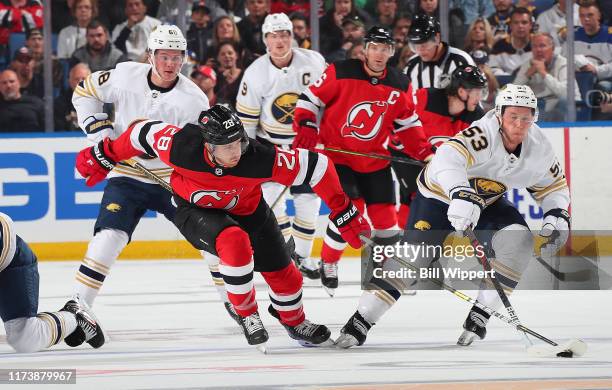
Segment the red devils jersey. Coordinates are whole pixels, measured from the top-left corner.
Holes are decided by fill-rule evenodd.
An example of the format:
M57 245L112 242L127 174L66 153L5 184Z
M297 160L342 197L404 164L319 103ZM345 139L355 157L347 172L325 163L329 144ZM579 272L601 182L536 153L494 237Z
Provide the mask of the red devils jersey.
M472 112L465 110L458 116L452 116L448 110L448 96L445 89L431 88L422 88L416 91L416 111L421 121L423 129L428 140L431 144L438 147L444 142L453 137L460 131L465 129L470 126L472 122L476 121L484 116L484 111L479 106ZM394 137L390 147L397 150L402 150L402 146L398 138Z
M319 128L319 137L324 146L365 153L389 154L384 146L392 132L396 134L416 158L422 159L431 153L431 146L426 142L418 116L415 112L411 89L407 77L394 68L388 67L381 78L368 76L361 61L357 60L346 60L330 65L320 79L303 92L298 101L293 124L297 127L305 118L315 122L320 109L324 108ZM346 165L358 172L373 172L388 166L389 162L385 160L329 152L325 153L336 163Z
M115 157L123 160L144 153L157 157L174 169L170 179L170 184L177 195L189 202L204 208L222 209L234 215L248 215L254 212L262 197L261 184L270 181L278 182L287 186L309 184L333 210L344 205L346 196L341 189L333 164L323 155L302 149L283 150L270 145L264 145L251 138L247 151L242 155L238 165L232 168L225 168L217 166L211 162L204 147L204 141L198 126L189 124L182 129L170 124L152 120L144 120L133 123L121 136L110 144Z

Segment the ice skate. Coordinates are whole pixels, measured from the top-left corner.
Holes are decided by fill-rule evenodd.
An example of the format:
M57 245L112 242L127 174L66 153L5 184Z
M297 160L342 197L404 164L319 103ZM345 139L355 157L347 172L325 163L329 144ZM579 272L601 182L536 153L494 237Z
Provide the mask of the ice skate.
M290 326L281 322L292 339L297 340L300 345L307 347L314 347L329 346L334 343L330 340L331 332L325 325L315 324L305 319L303 322L295 326ZM279 321L281 321L280 315L277 310L271 305L268 308L268 312Z
M234 309L233 305L229 302L223 302L224 306L229 316L240 326L241 326L241 318L236 312Z
M318 261L309 257L305 258L300 256L295 252L292 257L295 263L302 275L309 279L315 280L319 280L321 277L320 266Z
M357 310L340 331L340 335L335 342L335 345L340 348L348 348L361 345L365 342L369 330L374 325L365 320Z
M338 286L338 263L329 263L321 262L321 281L323 287L330 297L333 297L335 293L335 290Z
M76 318L77 326L74 332L67 336L64 340L66 344L72 347L80 346L85 341L94 348L100 348L105 342L105 335L99 323L86 303L76 297L68 301L60 311L67 311L74 314Z
M486 324L488 321L488 317L485 312L475 307L473 307L470 311L463 325L464 330L458 339L457 344L463 346L469 346L475 339L481 340L485 338L486 334Z
M258 312L254 312L254 313L246 317L239 316L239 323L243 331L249 345L252 345L265 354L267 352L267 348L265 344L269 337L267 332L261 320Z

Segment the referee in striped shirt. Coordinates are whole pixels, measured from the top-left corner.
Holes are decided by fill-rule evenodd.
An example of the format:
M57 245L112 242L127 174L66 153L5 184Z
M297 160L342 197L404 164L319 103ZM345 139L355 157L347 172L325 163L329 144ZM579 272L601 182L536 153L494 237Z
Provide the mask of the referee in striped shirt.
M447 43L441 41L440 28L439 22L433 17L420 14L413 19L408 38L410 46L415 55L410 58L404 70L411 82L413 93L419 88L445 88L449 83L452 72L460 65L475 65L473 60L465 51L452 47Z

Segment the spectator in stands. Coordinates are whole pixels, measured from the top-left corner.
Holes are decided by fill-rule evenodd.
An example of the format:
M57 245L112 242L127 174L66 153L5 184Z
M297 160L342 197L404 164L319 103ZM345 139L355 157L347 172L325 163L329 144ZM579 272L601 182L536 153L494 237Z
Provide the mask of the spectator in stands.
M34 79L44 79L44 66L43 62L44 56L44 41L42 31L39 29L32 29L27 32L25 44L34 60ZM58 92L63 88L64 78L64 70L62 65L56 57L52 55L52 70L53 88ZM45 95L36 95L42 98Z
M411 57L415 54L412 50L410 46L411 45L405 45L399 52L397 67L399 70L403 71L406 67Z
M211 57L213 28L210 16L210 9L204 4L204 0L193 3L191 15L191 22L187 31L186 37L188 50L194 53L196 62L202 63L205 62L207 58Z
M535 23L535 17L536 19L539 15L539 11L536 5L536 1L534 0L515 0L514 5L515 9L520 7L528 9L530 13L533 17Z
M505 38L497 41L493 46L489 60L489 64L495 75L511 75L524 63L531 58L531 51L530 36L533 29L533 20L530 12L526 8L518 7L511 12L510 21L510 34Z
M361 61L365 61L365 45L362 39L361 41L355 41L351 48L347 51L346 58L349 59L358 59Z
M308 18L305 15L298 12L290 15L290 20L292 21L294 38L299 48L311 49L310 30Z
M216 104L216 98L214 90L216 85L217 79L216 73L213 68L205 65L201 65L193 69L193 70L190 76L191 80L205 93L209 101L210 106Z
M32 29L43 27L43 9L42 2L37 0L5 0L0 2L0 56L8 57L8 49L9 37L11 33L26 33Z
M575 31L575 43L574 52L576 56L575 60L578 70L590 72L597 76L597 83L596 88L608 92L612 92L612 28L606 25L601 23L602 13L596 0L583 0L579 5L579 16L582 26Z
M239 50L238 61L238 66L244 69L256 58L254 54L249 51L244 45L238 28L232 17L228 16L223 16L217 19L213 28L213 55L206 60L206 65L216 68L216 56L219 51L219 46L221 42L232 41Z
M447 43L442 41L439 22L435 18L421 14L417 14L413 20L409 32L409 40L411 48L416 54L409 60L404 72L411 81L413 92L420 88L445 88L448 82L450 82L450 76L457 66L462 65L474 65L474 61L466 52L451 46Z
M392 27L392 36L395 42L395 52L393 57L389 61L389 66L395 66L399 63L400 53L405 46L408 45L408 33L411 23L411 18L406 14L401 14L397 16L397 17Z
M269 10L269 0L246 0L246 7L249 13L249 14L237 24L242 42L246 48L253 54L258 56L266 53L266 48L262 36L262 26L265 18L268 14Z
M527 60L519 69L515 79L514 83L520 85L528 85L533 91L538 99L538 103L544 102L544 109L540 112L541 120L548 121L561 121L565 119L567 91L567 62L566 58L560 55L554 55L554 41L552 37L549 33L536 33L531 37L532 53L532 58ZM577 83L575 86L575 95L580 101L580 94Z
M79 131L80 129L78 124L76 111L72 103L72 98L73 92L79 82L83 80L92 73L88 65L84 63L79 63L70 69L68 81L69 83L69 89L62 92L54 101L54 129L57 131Z
M217 84L215 88L216 99L218 104L225 104L235 109L236 98L243 73L242 69L238 65L240 60L239 55L239 49L237 45L230 41L220 42L217 58L218 67L217 70Z
M343 41L341 46L336 50L326 55L325 58L328 63L343 60L347 58L347 51L357 42L362 40L365 36L365 29L363 21L356 15L352 17L347 16L342 24Z
M19 79L13 70L8 69L0 72L0 92L3 100L0 106L0 132L21 132L42 131L44 128L44 110L43 101L39 98L35 96L21 94L20 89Z
M71 7L74 0L55 0L52 4L51 17L52 33L57 34L65 27L69 26L73 22Z
M512 0L493 0L493 4L496 11L487 18L492 28L495 42L508 36L510 28L510 17L514 7L512 4Z
M115 27L112 33L112 41L116 47L124 53L130 60L137 61L142 61L145 57L149 35L161 22L157 19L146 15L147 7L142 0L126 0L125 5L125 12L127 20Z
M216 21L219 17L228 15L228 12L239 17L240 18L244 16L244 0L205 0L205 5L209 8L211 21ZM178 10L178 0L163 0L159 6L157 13L157 17L162 23L178 25L179 23ZM191 22L191 10L187 7L186 12L183 18L186 26ZM202 2L201 0L197 0L192 3L198 3Z
M376 17L373 24L392 30L391 29L396 19L398 7L397 0L376 0ZM437 4L437 0L422 0L420 1L436 2Z
M325 57L329 54L340 49L343 44L343 33L342 24L345 18L353 18L357 16L367 28L370 25L372 20L369 14L362 10L355 7L354 0L333 0L333 7L322 16L319 23L321 40L320 41L320 52Z
M485 18L495 11L491 0L450 0L449 8L456 11L459 10L463 16L463 27L462 31L467 31L470 25L479 18Z
M111 69L115 67L117 63L127 61L127 57L110 43L108 31L105 26L95 19L88 25L86 34L87 44L74 52L70 60L71 67L81 62L88 64L92 72L103 70Z
M465 38L464 51L469 52L476 50L484 50L488 52L492 51L493 41L493 35L491 27L487 19L483 18L477 18L469 27Z
M418 0L416 9L414 14L422 14L433 17L439 20L439 4L438 0Z
M44 79L42 74L34 74L35 62L30 50L26 47L22 47L16 51L10 64L9 68L15 72L19 80L20 90L20 94L25 95L35 96L42 99L44 96Z
M556 0L555 5L549 9L541 13L537 18L538 32L547 32L552 36L556 47L560 47L565 43L567 35L566 14L565 15L566 5L566 0ZM574 26L580 26L579 13L579 9L578 4L574 3Z
M496 78L491 69L488 65L488 61L489 57L488 52L481 50L476 50L469 53L472 58L487 79L487 83L488 93L486 99L481 100L481 104L484 110L487 111L494 108L494 103L496 94L500 86Z
M298 12L308 17L310 14L310 0L270 0L270 13L285 13L287 16L295 12Z
M66 59L70 58L75 50L86 44L86 31L87 25L98 15L97 0L75 0L72 4L71 10L74 20L72 24L64 28L59 32L57 52L57 57L61 59Z

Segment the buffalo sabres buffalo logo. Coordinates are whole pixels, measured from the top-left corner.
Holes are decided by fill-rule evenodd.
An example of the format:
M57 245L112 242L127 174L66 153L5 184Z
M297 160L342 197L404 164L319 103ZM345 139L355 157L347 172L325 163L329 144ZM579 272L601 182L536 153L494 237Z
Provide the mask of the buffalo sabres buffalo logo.
M238 190L199 190L192 193L190 197L190 202L196 204L201 207L206 207L220 209L229 210L235 207L239 200Z
M347 121L343 128L341 133L343 137L353 137L365 141L370 140L377 136L380 129L388 106L388 102L378 101L373 102L361 102L354 106L350 109L347 117Z
M289 93L285 93L277 97L273 102L271 108L271 113L275 120L280 123L290 125L293 121L294 113L299 95L295 93Z
M414 228L421 231L430 230L431 228L431 224L428 222L423 220L419 220L414 224Z
M493 196L503 194L507 189L505 185L499 182L488 179L480 178L474 178L469 180L473 187L479 195L484 196Z
M121 206L118 204L114 203L111 203L106 206L106 210L107 210L114 213L118 212L121 210Z

